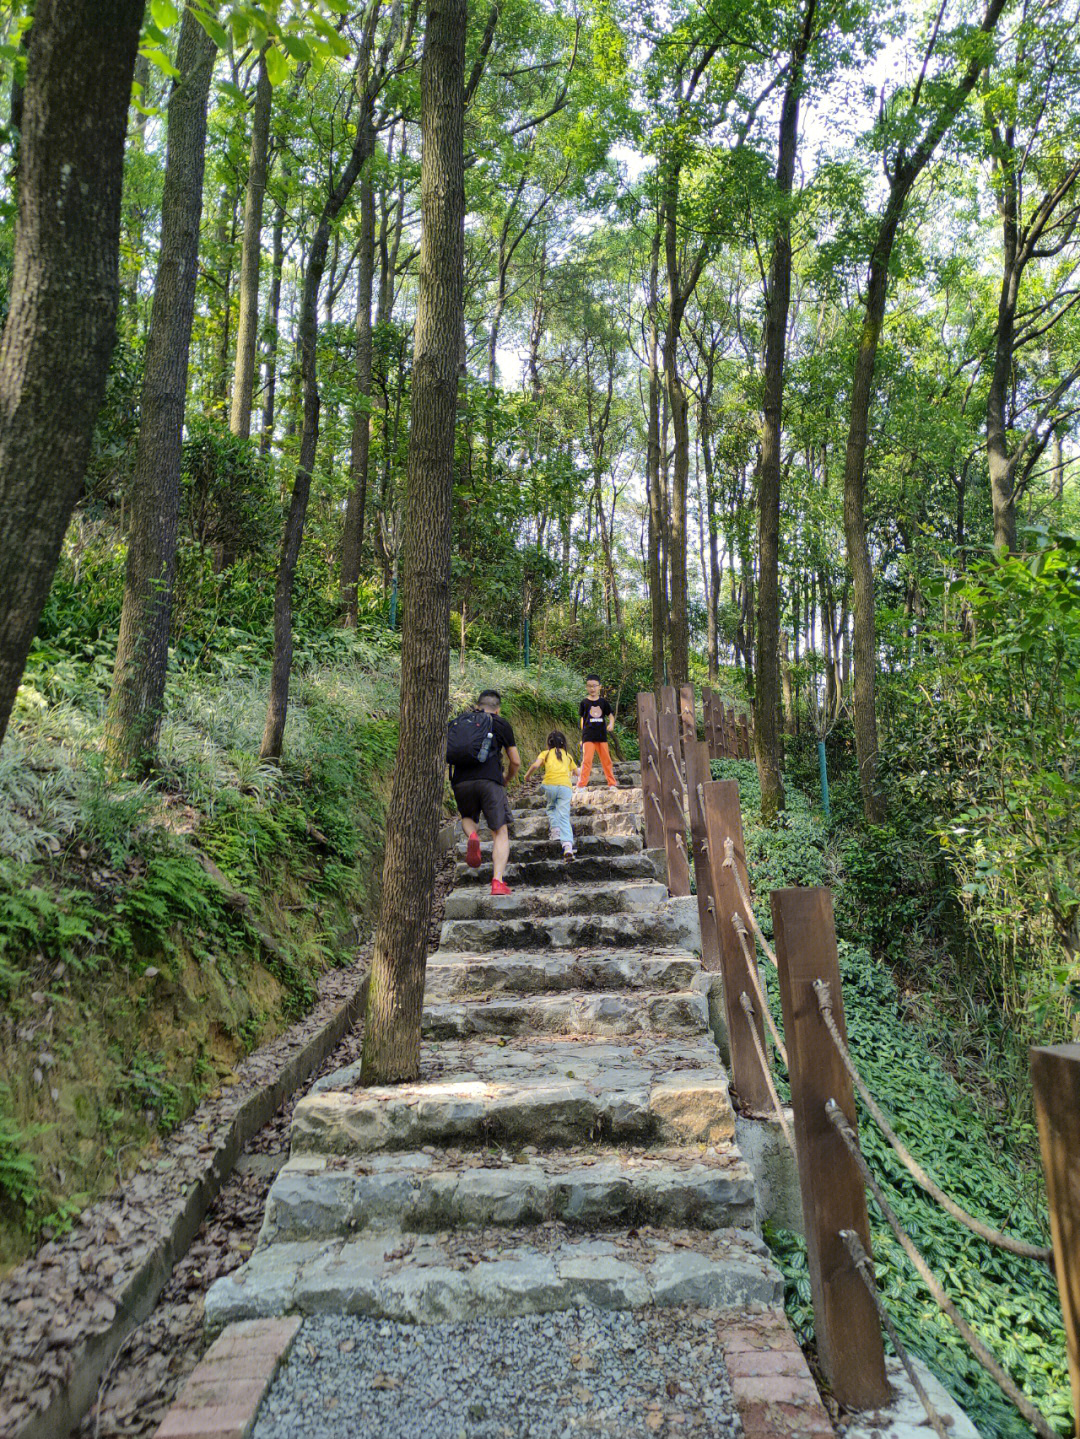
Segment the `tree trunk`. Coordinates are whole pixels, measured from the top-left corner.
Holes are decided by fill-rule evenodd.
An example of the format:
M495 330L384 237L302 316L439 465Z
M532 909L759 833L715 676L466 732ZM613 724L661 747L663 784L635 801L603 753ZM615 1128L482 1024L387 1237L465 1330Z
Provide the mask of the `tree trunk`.
M123 605L106 730L106 747L112 766L119 771L146 771L153 762L162 714L166 678L181 487L181 463L189 354L196 286L207 123L207 101L217 48L190 8L184 10L175 63L179 72L168 108L168 137L162 202L161 243L143 380L140 429L132 483L132 507Z
M319 290L326 263L333 223L352 190L370 150L373 134L369 116L359 118L349 162L325 201L310 246L298 324L303 413L299 454L290 502L283 533L274 604L274 648L267 715L260 750L260 759L280 757L287 714L293 645L293 587L306 516L318 439L320 408L317 367L318 311ZM366 40L357 61L357 74L366 75L370 40ZM369 85L360 99L365 108L373 103Z
M876 715L876 625L873 575L865 524L865 465L876 359L886 306L889 262L908 194L978 81L984 63L977 55L970 60L959 82L949 89L912 152L906 156L902 147L892 164L888 197L871 252L863 320L855 362L844 478L844 528L853 587L854 618L852 647L854 664L855 737L865 818L871 823L881 823L886 812L877 784L878 741ZM985 35L993 32L1006 0L989 0L979 28Z
M366 174L360 181L360 228L358 262L355 376L358 402L353 419L350 466L351 483L346 506L341 565L341 583L346 625L354 629L358 622L358 586L361 566L367 494L371 431L372 356L373 352L372 312L375 238L375 193L370 177Z
M266 68L264 55L260 55L253 113L250 159L244 211L242 250L239 281L239 306L234 374L230 413L230 431L247 439L250 430L259 316L259 282L263 213L268 161L268 148L272 101L272 89Z
M896 226L881 238L872 258L863 324L856 357L845 465L844 524L848 563L853 583L854 616L852 655L854 666L854 724L861 791L866 820L874 825L883 822L884 808L877 784L878 739L876 713L876 626L874 580L865 522L865 460L868 441L868 422L877 349L886 303L888 263Z
M21 130L17 208L9 312L0 343L0 741L5 733L27 655L45 603L69 520L82 488L94 426L103 397L116 330L123 152L134 65L143 11L143 0L37 0L30 40Z
M689 636L687 580L687 495L689 475L689 433L688 402L679 371L678 348L683 310L693 288L693 281L684 285L680 276L677 226L678 172L675 168L667 188L665 208L665 251L668 293L668 308L663 350L665 390L671 425L673 447L669 510L667 515L669 592L668 601L669 683L678 687L689 679Z
M661 538L664 524L660 490L661 449L660 430L660 395L658 313L658 274L660 235L660 223L658 218L654 231L651 247L649 281L649 405L647 423L647 482L649 517L648 546L648 576L650 599L653 688L658 692L665 682L666 576L662 560Z
M463 97L467 0L429 0L421 82L421 247L408 462L407 512L404 525L404 613L401 673L401 730L389 808L379 921L375 941L362 1060L362 1082L384 1084L416 1078L418 1071L426 954L438 828L445 772L445 726L448 706L449 610L455 427L463 309L464 207Z
M779 589L779 551L782 415L786 342L791 280L791 225L790 208L798 139L798 114L804 64L813 31L816 0L807 0L801 32L792 54L791 73L784 95L779 124L776 188L778 210L774 228L766 298L764 391L758 497L757 662L754 705L754 745L762 796L762 816L765 824L773 825L785 801L781 764L781 739L777 720L778 710L780 594Z
M217 417L224 418L229 384L229 359L231 347L233 260L239 191L237 186L229 185L222 191L215 229L215 240L223 268L217 293L216 307L219 325L211 359L211 377L210 410Z
M715 500L714 464L708 420L707 403L703 401L699 423L705 481L705 496L708 532L708 548L710 579L708 590L707 622L708 648L708 672L710 685L715 685L718 679L719 649L718 611L722 581L722 572L719 555L719 539Z
M1009 391L1012 380L1016 314L1021 268L1018 262L1018 200L1011 162L999 170L1000 192L998 202L1002 225L1003 259L993 366L987 394L986 428L988 464L992 498L994 545L999 552L1015 552L1017 539L1014 486L1014 466L1009 455L1007 410Z
M260 443L260 454L264 456L269 452L273 437L275 413L280 307L284 253L284 231L286 202L284 196L276 208L273 230L271 276L265 331L264 370L264 391Z

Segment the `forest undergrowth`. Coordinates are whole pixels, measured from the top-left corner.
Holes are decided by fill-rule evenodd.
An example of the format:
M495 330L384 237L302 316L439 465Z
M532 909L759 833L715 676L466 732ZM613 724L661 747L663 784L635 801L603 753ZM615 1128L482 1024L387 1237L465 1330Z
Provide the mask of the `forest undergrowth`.
M302 636L292 691L286 754L280 766L257 759L266 700L265 633L215 629L212 615L172 659L157 769L144 783L116 781L104 762L104 719L115 639L105 610L93 640L61 584L32 657L0 762L0 1269L22 1258L41 1238L63 1232L84 1205L113 1186L206 1095L232 1080L237 1061L308 1010L325 970L352 962L374 919L382 852L382 823L398 736L398 636L372 624L365 631L321 630ZM536 752L552 724L572 724L580 681L555 661L527 672L474 653L451 677L452 702L463 706L483 684L499 687L524 751Z
M857 1065L905 1144L947 1192L979 1219L1038 1244L1050 1241L1023 1044L963 990L940 983L947 956L933 953L931 911L941 900L924 873L919 884L894 849L890 876L879 875L876 907L870 903L867 872L858 868L866 833L846 813L843 775L831 828L809 800L810 755L792 747L786 808L776 829L762 825L757 767L746 761L714 763L714 775L739 781L748 867L758 920L771 938L770 888L821 883L833 887L848 1039ZM1042 1266L996 1250L958 1225L918 1189L860 1103L860 1145L895 1211L969 1323L1064 1436L1072 1431L1064 1330L1054 1277ZM976 1362L922 1285L871 1199L871 1228L879 1289L906 1345L924 1360L964 1407L982 1434L997 1439L1026 1435L1029 1429ZM814 1348L814 1323L805 1243L800 1235L769 1228L766 1235L785 1276L786 1311L802 1342ZM887 921L889 905L906 907L903 929L868 923L868 914ZM764 966L771 1004L781 1024L779 989L771 966ZM906 939L908 950L889 952L880 941L888 933Z

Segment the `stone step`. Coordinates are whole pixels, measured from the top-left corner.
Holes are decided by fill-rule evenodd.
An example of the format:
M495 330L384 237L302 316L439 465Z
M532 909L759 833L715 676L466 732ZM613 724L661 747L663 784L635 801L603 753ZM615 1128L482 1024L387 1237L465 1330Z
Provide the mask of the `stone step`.
M624 837L641 839L643 828L640 812L632 810L607 810L601 813L572 813L572 824L576 842L590 837L615 838ZM550 824L545 809L539 808L531 811L520 811L512 817L510 836L511 846L515 850L524 843L547 841L551 836ZM479 828L482 850L490 853L491 833L482 823ZM455 839L455 852L464 858L466 841L460 830Z
M539 920L562 915L592 915L647 912L666 902L668 897L666 885L654 879L602 885L585 885L571 882L562 886L520 887L510 895L493 895L477 885L462 886L447 896L444 905L445 920L475 919L530 918Z
M533 918L476 918L448 919L443 923L439 949L452 951L491 952L506 950L551 950L613 948L669 949L698 948L701 941L695 897L680 897L638 913L561 915Z
M727 1077L712 1040L704 1035L688 1035L673 1039L631 1041L530 1038L524 1041L474 1038L466 1042L422 1043L419 1080L398 1085L361 1087L359 1062L323 1078L295 1107L292 1125L292 1153L348 1154L423 1148L428 1145L476 1146L493 1143L554 1149L606 1140L636 1144L714 1144L732 1138L735 1122L728 1096Z
M553 1221L584 1228L650 1225L710 1229L755 1226L753 1176L735 1146L722 1143L700 1154L679 1150L618 1150L596 1147L575 1154L517 1155L462 1151L368 1155L360 1160L307 1156L294 1157L276 1176L269 1197L259 1245L343 1237L373 1228L423 1233L467 1227L540 1225Z
M562 857L558 843L550 847L555 853L549 857L512 860L504 872L505 882L513 887L565 886L584 883L609 884L636 879L658 879L659 868L655 859L641 851L626 855L578 855L572 860ZM493 877L493 866L487 862L475 870L460 862L455 868L455 888L467 890L489 886Z
M572 797L572 812L587 815L641 809L642 793L639 785L620 787L613 790L602 784L595 786L590 785L585 791L575 791ZM512 798L512 811L516 813L546 809L546 797L541 786L516 791Z
M511 858L516 860L554 858L562 854L562 846L557 837L552 837L546 814L536 814L528 820L528 833L521 833L521 827L515 825L511 837ZM574 848L582 855L636 855L643 847L640 832L593 835L589 832L582 833L575 826L574 835ZM480 829L480 853L488 859L492 851L492 837ZM454 855L465 860L466 840L463 834L454 845Z
M234 1321L290 1313L352 1313L410 1323L448 1322L482 1315L509 1316L586 1307L621 1309L689 1304L715 1310L781 1304L784 1283L758 1236L737 1229L666 1231L647 1229L604 1231L588 1236L568 1235L558 1224L536 1229L465 1230L427 1235L383 1233L348 1239L272 1244L258 1249L246 1265L212 1284L205 1301L205 1323L212 1330Z
M664 952L602 950L537 955L513 953L503 955L460 953L438 950L427 956L426 995L429 1000L445 999L471 994L521 993L530 994L580 990L646 990L670 992L692 988L703 972L698 958L691 951L674 949Z
M700 974L701 986L697 991L653 994L645 991L613 993L593 992L586 994L572 991L554 995L532 995L426 1003L423 1014L422 1033L432 1039L462 1039L474 1035L549 1035L608 1036L700 1034L709 1030L707 976Z

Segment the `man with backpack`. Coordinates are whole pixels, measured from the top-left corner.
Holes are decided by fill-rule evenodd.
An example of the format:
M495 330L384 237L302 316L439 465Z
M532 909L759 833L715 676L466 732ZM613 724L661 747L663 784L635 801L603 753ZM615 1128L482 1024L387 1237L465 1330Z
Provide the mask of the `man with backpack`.
M476 705L449 722L447 750L451 786L467 839L466 863L475 869L482 863L478 824L482 814L493 835L492 860L493 866L492 895L509 895L511 891L502 878L509 855L510 808L505 787L521 767L521 762L512 727L500 714L501 697L498 691L487 689L479 695ZM501 754L506 753L508 766L504 775Z

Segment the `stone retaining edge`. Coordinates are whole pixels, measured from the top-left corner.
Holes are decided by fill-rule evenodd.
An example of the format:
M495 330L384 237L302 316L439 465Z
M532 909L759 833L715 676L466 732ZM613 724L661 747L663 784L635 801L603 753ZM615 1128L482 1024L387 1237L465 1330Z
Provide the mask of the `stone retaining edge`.
M281 1070L276 1078L248 1097L234 1115L223 1143L207 1159L201 1180L190 1188L172 1222L168 1236L149 1255L122 1292L115 1296L116 1313L108 1328L89 1339L73 1360L69 1377L55 1384L46 1407L35 1412L19 1429L11 1432L11 1439L67 1439L97 1395L100 1378L130 1332L150 1315L175 1265L188 1250L207 1211L234 1168L245 1144L271 1119L283 1102L311 1076L361 1015L366 1007L369 973L365 972L355 993Z

